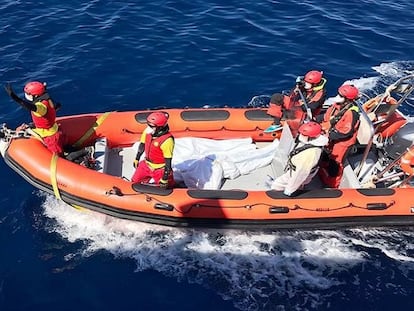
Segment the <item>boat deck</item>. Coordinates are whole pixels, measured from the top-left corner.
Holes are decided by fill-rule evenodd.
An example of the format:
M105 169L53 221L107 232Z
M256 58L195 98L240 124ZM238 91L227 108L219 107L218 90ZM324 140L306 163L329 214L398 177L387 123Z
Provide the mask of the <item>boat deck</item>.
M136 148L132 147L124 148L117 148L111 149L107 148L105 139L101 139L96 142L95 147L95 156L97 163L97 170L113 176L121 177L125 179L130 180L134 172L133 161L136 154ZM268 190L269 186L265 182L269 180L269 176L273 178L280 176L284 173L286 158L283 154L276 154L273 160L269 165L259 168L248 174L240 176L234 179L223 179L222 190L231 190L235 189L244 190ZM357 179L351 166L349 163L345 166L344 177L341 183L341 188L358 188L360 184ZM316 175L310 184L306 185L305 189L322 189L323 185L317 175ZM258 143L258 148L264 147L266 143Z

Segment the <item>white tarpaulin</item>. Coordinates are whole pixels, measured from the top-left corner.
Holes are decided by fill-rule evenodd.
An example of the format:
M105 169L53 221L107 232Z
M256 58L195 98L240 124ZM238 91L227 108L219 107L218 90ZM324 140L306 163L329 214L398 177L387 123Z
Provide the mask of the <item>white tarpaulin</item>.
M219 140L186 137L184 138L176 138L172 162L174 174L174 179L178 182L183 182L188 188L209 189L219 189L222 184L223 178L234 179L241 175L247 174L259 168L270 164L275 154L280 141L276 139L273 143L258 149L250 138ZM139 141L133 147L134 151L138 149Z
M270 164L276 151L279 141L277 140L263 148L257 149L251 138L239 139L218 140L199 138L176 138L173 160L174 179L178 182L184 182L186 186L190 188L209 189L219 189L222 183L223 178L234 179L241 175L247 174L259 168Z

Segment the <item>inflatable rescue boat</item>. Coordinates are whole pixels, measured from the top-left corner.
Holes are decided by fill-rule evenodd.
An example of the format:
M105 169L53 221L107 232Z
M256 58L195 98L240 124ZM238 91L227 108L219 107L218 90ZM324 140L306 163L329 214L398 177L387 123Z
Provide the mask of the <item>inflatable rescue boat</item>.
M411 179L414 174L414 123L397 108L408 99L414 88L413 75L400 79L375 98L361 98L361 123L358 134L358 142L347 156L342 182L338 189L326 189L317 177L292 198L269 188L266 181L282 174L294 140L286 124L281 131L268 133L264 130L273 122L265 108L204 108L168 109L170 130L176 141L173 159L173 168L177 186L172 189L162 189L152 184L134 184L130 180L134 170L133 165L140 136L146 127L146 118L153 110L87 114L59 117L58 122L69 143L75 147L94 146L94 166L86 167L53 154L27 129L9 129L4 123L0 131L0 151L7 165L35 187L51 194L73 207L95 211L120 218L168 226L247 229L314 228L329 228L363 226L393 226L414 224L414 190Z

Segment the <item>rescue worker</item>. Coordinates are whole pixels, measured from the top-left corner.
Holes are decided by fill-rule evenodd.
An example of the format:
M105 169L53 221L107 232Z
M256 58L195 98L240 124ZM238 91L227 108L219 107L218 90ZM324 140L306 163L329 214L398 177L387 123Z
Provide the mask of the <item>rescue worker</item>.
M284 174L276 178L271 184L271 188L275 190L283 191L285 195L292 196L297 190L301 189L312 180L312 179L317 173L319 166L319 162L322 152L323 147L328 143L328 138L322 134L321 124L311 121L301 125L298 130L299 134L295 145L292 151L290 152Z
M322 127L329 137L329 143L326 149L327 153L321 166L319 173L321 180L329 187L334 188L338 188L343 174L343 162L346 155L351 146L355 144L360 121L359 122L360 113L359 109L355 101L358 97L359 93L358 89L352 85L342 85L338 90L338 94L334 99L334 103L327 110L324 115L320 117Z
M169 115L165 112L157 111L148 115L147 120L148 127L144 130L141 136L137 154L134 162L134 166L136 169L131 180L135 183L148 183L152 182L158 185L162 188L169 188L173 187L174 183L172 167L172 161L174 146L174 139L172 135L169 131L168 121ZM141 156L145 151L145 159L140 161Z
M33 81L26 84L24 88L25 99L18 97L13 90L10 84L5 85L5 90L10 97L24 108L30 111L34 127L26 124L22 124L19 129L23 130L28 128L43 141L45 145L51 152L64 157L68 160L76 162L84 166L92 168L91 161L93 162L94 147L90 146L80 149L69 146L65 146L65 136L60 130L56 120L56 112L62 105L56 102L51 99L46 89L46 83L42 83L37 81Z
M289 95L284 95L277 93L272 95L267 113L274 118L274 123L264 132L271 132L280 129L280 122L282 118L286 119L291 129L293 135L295 136L299 127L303 122L306 117L309 121L310 120L320 113L323 104L326 98L326 80L323 76L323 71L311 70L303 77L299 76L296 80L296 85L291 91Z
M13 90L11 85L7 84L5 87L7 94L16 102L24 108L30 111L34 126L31 130L39 136L50 151L59 155L63 155L63 136L56 122L56 110L60 108L60 104L53 101L46 90L46 84L37 81L33 81L25 84L24 91L25 99L18 97ZM24 124L20 128L22 129L29 127Z

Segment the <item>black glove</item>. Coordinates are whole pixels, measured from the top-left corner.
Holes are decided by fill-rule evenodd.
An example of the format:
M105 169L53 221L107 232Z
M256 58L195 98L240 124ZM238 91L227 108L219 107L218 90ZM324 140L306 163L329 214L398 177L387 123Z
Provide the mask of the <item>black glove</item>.
M12 97L12 95L14 92L10 83L9 83L4 87L7 94L11 97Z
M22 101L21 100L15 93L12 88L12 87L10 83L9 83L4 87L6 92L14 101L18 102Z

